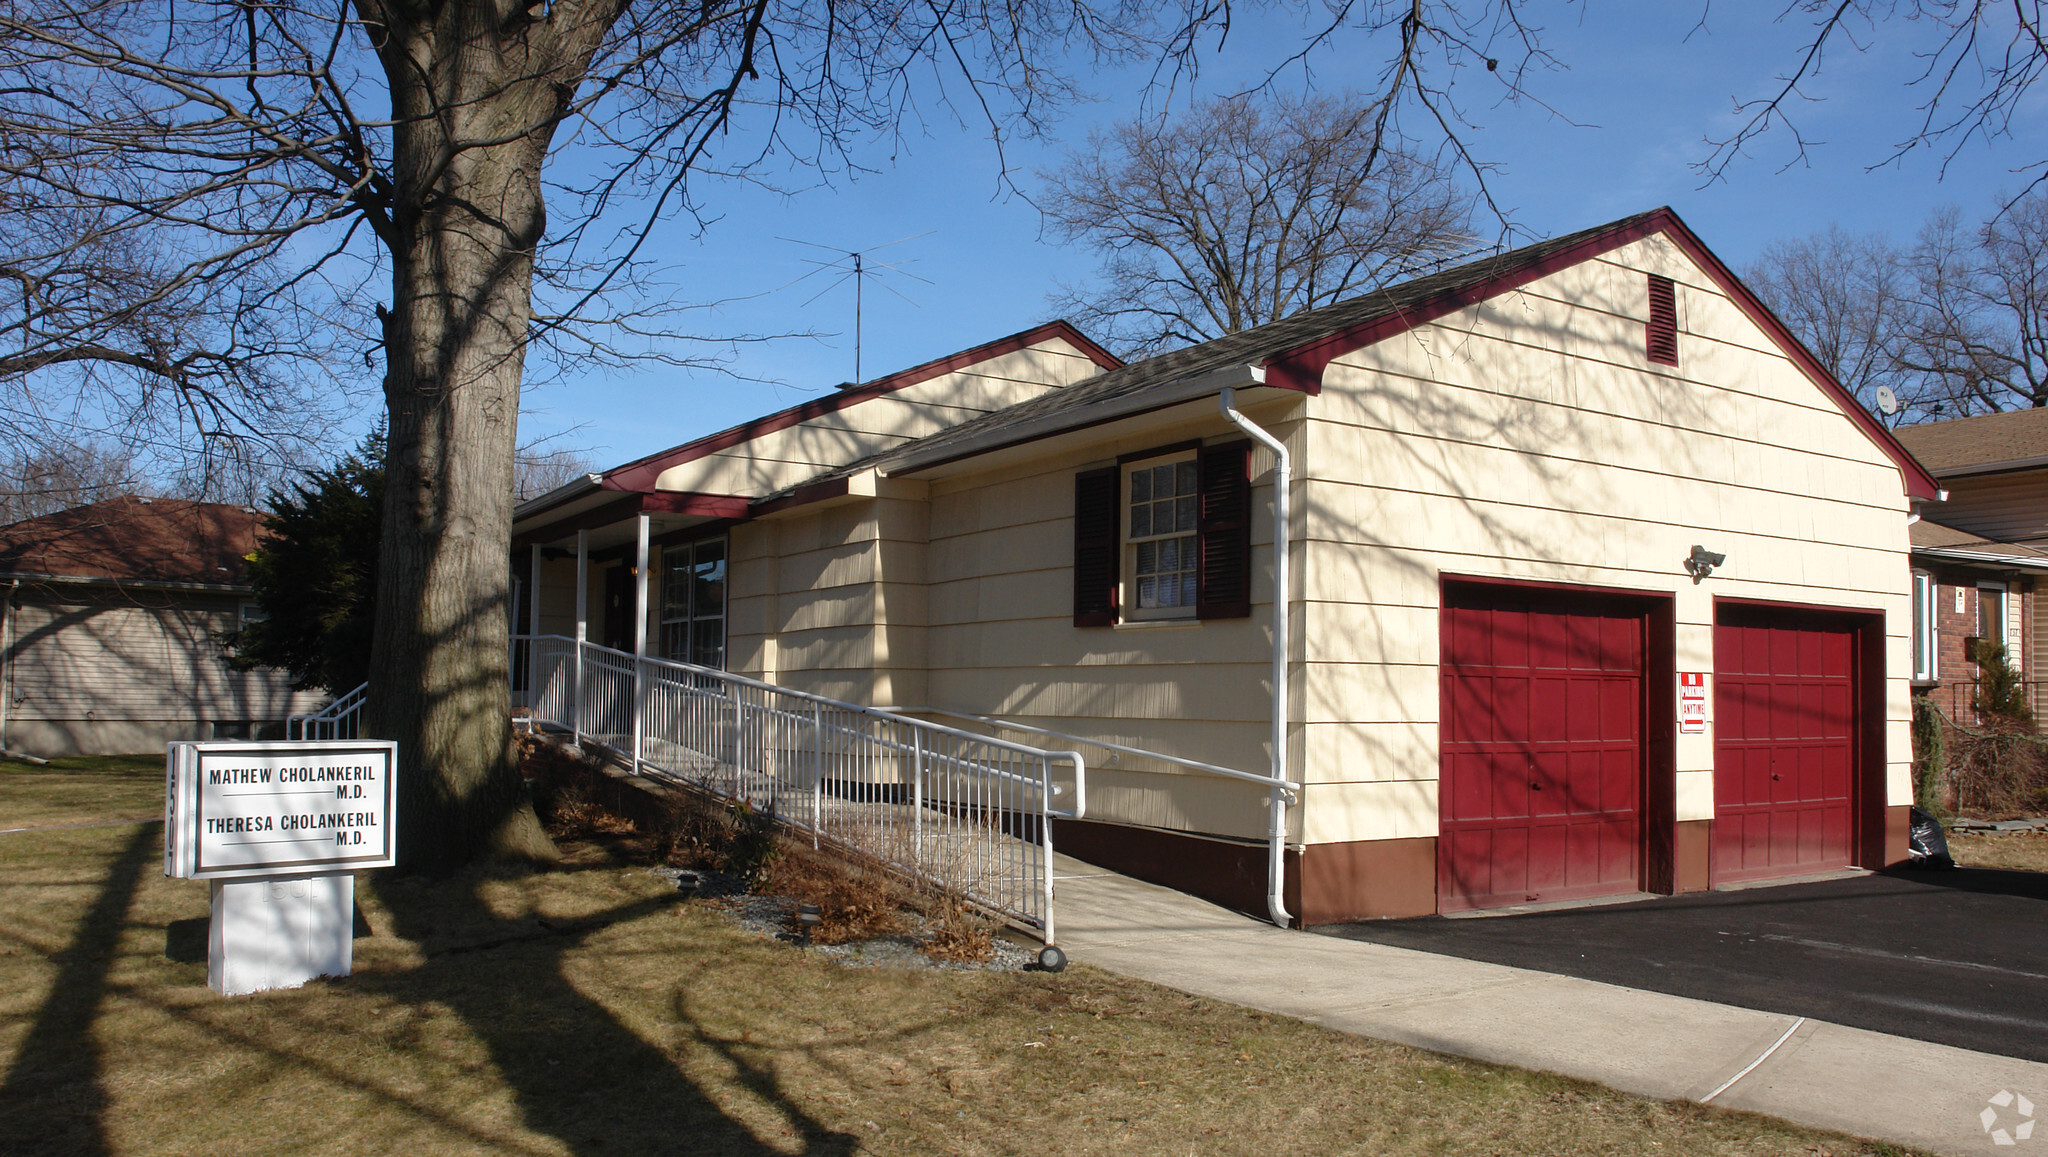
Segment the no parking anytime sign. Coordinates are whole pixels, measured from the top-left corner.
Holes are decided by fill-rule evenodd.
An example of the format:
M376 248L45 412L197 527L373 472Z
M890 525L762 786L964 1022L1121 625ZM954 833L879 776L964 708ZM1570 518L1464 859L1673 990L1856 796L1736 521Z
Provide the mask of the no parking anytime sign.
M1704 672L1680 672L1679 729L1681 734L1703 734L1706 730L1707 719L1706 676Z
M165 873L176 878L208 879L344 871L394 865L396 743L380 741L308 741L281 743L200 742L171 744L167 759Z

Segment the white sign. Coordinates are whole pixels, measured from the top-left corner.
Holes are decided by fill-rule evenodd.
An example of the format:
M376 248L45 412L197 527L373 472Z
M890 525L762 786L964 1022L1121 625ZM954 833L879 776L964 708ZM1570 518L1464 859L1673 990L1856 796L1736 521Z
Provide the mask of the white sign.
M171 744L167 762L165 873L178 878L209 879L347 871L395 864L396 743L381 741L306 741L271 743L213 742Z
M1705 732L1707 721L1707 703L1705 681L1705 674L1701 672L1680 672L1679 722L1681 734L1701 734Z

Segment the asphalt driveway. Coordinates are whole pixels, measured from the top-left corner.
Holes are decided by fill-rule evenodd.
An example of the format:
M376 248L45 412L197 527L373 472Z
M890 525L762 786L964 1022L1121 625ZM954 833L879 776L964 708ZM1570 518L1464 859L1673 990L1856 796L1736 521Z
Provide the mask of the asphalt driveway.
M1830 1022L1986 1052L2048 1062L2048 874L1968 868L1937 873L1904 869L1864 877L1503 916L1450 919L1439 917L1330 926L1319 933L1525 968Z

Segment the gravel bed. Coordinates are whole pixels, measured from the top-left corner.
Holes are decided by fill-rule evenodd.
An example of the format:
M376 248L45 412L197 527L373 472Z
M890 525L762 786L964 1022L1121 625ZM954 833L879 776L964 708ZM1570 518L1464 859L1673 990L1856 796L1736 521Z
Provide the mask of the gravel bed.
M983 962L936 961L918 949L925 938L921 915L906 911L905 920L913 925L913 932L836 945L814 944L805 949L850 967L874 967L916 970L1017 971L1036 967L1036 948L1014 942L999 933L994 938L994 958ZM682 889L695 882L695 895L728 914L741 928L757 935L788 941L798 901L794 898L751 894L737 878L722 873L661 866L650 871Z

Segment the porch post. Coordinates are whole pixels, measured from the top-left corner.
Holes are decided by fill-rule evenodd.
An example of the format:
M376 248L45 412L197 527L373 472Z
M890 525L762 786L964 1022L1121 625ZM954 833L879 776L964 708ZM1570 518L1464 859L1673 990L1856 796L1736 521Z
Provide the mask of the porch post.
M636 518L636 548L633 705L632 712L632 768L635 774L639 774L643 753L643 727L645 680L644 664L646 653L650 536L650 516L642 511Z
M584 701L584 647L587 637L587 530L578 530L576 538L576 575L574 649L574 677L572 710L572 743L581 746L581 711Z

